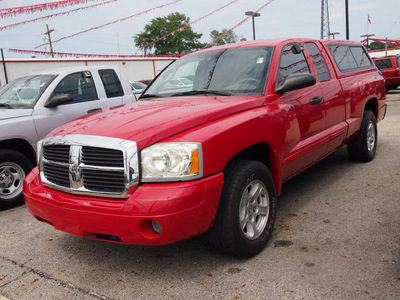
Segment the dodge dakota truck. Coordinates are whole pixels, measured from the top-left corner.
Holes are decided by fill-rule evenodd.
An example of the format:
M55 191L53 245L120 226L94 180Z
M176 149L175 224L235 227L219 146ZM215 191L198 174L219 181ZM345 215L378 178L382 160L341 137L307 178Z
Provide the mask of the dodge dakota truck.
M43 139L50 131L68 121L85 114L106 108L136 101L128 81L121 74L119 68L95 66L81 66L52 70L48 70L18 78L0 88L0 209L14 206L23 203L23 181L26 176L36 164L36 157L35 153L38 140Z
M28 210L38 220L49 224L62 231L114 243L149 245L164 245L204 233L217 248L230 255L246 258L258 254L266 245L273 229L276 216L277 197L281 194L282 183L347 144L349 157L355 161L368 162L374 158L377 148L377 122L383 119L386 111L385 84L364 47L356 42L332 40L321 41L310 39L274 39L231 44L203 50L184 56L167 67L151 84L136 103L90 115L68 123L53 131L38 144L38 165L27 177L23 186ZM179 78L187 78L186 85L173 84Z

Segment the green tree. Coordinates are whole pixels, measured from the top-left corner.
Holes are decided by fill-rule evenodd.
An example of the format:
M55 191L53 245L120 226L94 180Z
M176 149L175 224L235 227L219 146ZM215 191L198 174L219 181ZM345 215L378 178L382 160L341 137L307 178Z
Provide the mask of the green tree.
M146 47L145 53L154 50L154 55L183 54L192 52L206 46L198 41L202 36L202 34L194 32L190 25L181 30L157 42ZM182 27L189 25L190 19L183 14L176 12L170 14L166 17L159 17L151 20L150 24L149 24L144 27L144 31L138 34L134 38L135 46L139 48L156 40Z
M220 36L224 35L223 37L212 44L212 46L222 45L231 43L235 43L239 41L245 41L246 39L239 36L234 33L234 31L227 32L229 31L229 29L223 28L221 32L217 30L212 30L210 34L211 39L212 42L218 38Z
M377 42L372 42L368 45L370 46L368 48L367 45L365 45L368 50L376 50L385 49L385 45L381 43Z

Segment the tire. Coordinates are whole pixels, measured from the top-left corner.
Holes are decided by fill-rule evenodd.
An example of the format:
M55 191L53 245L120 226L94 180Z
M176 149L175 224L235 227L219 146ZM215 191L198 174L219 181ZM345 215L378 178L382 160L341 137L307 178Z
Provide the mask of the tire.
M16 151L15 150L4 150L0 150L0 209L4 209L14 207L24 203L23 193L22 195L23 182L27 174L32 170L33 166L29 159L22 154Z
M355 161L362 162L368 162L373 160L375 156L377 148L377 138L378 136L376 119L374 114L372 111L366 110L364 113L363 120L357 137L352 141L348 143L347 148L350 158Z
M275 186L270 172L266 166L259 162L250 160L235 160L229 164L224 173L225 177L225 183L223 189L217 214L212 228L209 233L209 239L216 248L230 255L243 258L249 258L254 256L264 249L271 235L274 225L277 201Z

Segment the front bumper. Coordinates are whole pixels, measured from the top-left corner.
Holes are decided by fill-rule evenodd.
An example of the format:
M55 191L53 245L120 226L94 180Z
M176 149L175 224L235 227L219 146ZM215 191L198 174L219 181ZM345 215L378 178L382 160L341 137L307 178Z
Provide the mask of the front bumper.
M204 233L210 229L215 218L224 181L222 173L190 182L151 184L145 184L139 187L131 197L122 200L85 196L73 195L43 186L39 176L37 167L25 179L23 192L29 212L37 219L50 224L59 230L82 236L87 236L97 239L126 244L153 245L165 245ZM162 233L158 234L152 229L151 220L158 222L162 227Z

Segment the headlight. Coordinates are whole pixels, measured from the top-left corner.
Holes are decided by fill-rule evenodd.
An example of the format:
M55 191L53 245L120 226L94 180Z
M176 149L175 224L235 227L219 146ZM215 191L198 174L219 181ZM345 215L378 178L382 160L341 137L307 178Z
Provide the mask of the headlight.
M36 156L37 162L37 166L41 165L40 164L40 159L42 155L43 148L42 144L43 140L39 140L37 143Z
M202 177L203 173L202 156L202 148L200 143L182 142L175 142L173 143L159 143L146 148L141 151L142 181L145 182L170 181L184 181L196 179Z

